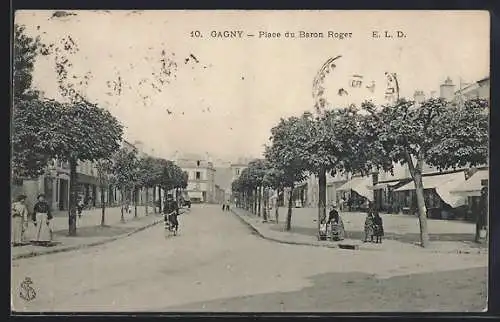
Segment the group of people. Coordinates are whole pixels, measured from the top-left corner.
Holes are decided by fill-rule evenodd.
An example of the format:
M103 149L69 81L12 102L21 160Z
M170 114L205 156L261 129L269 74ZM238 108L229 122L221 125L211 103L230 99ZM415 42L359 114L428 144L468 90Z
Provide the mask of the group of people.
M34 206L31 216L26 205L27 196L23 195L19 195L13 203L11 208L12 222L12 227L11 242L13 246L24 245L28 240L26 233L31 230L30 242L36 244L49 244L52 240L52 231L50 223L53 217L49 205L45 200L45 196L41 194L37 196L37 201Z
M370 204L369 210L366 217L364 227L364 242L369 242L382 243L382 238L384 235L383 221L378 212ZM345 236L345 230L343 222L341 217L335 206L333 205L330 210L328 218L326 222L321 223L320 227L324 227L320 230L320 234L322 233L326 235L327 227L330 227L329 231L330 233L330 239L334 241L339 241L344 240Z
M384 235L383 221L378 212L371 207L365 220L364 230L365 234L364 242L374 242L374 236L375 238L375 243L382 243L382 238Z
M222 206L222 211L229 211L230 209L230 207L229 202L225 202L227 203L223 203Z

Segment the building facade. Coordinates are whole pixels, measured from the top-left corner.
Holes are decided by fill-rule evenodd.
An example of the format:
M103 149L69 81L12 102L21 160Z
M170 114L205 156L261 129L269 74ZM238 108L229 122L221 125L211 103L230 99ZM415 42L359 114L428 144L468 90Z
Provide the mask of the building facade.
M188 184L186 190L187 193L193 203L216 203L215 172L216 171L212 163L208 154L204 156L193 154L189 154L181 155L177 152L174 158L174 163L180 167L184 171L188 173Z

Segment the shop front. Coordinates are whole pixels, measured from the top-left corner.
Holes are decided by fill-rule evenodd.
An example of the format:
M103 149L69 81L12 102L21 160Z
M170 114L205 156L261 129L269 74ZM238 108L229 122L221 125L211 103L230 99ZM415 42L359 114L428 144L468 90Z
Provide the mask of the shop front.
M451 173L439 174L428 176L424 176L422 180L424 191L424 199L428 217L436 219L462 219L465 215L466 197L451 193L454 189L465 181L465 176L463 171ZM408 183L394 190L393 197L400 206L403 213L408 214L417 215L418 210L415 186L413 180Z
M342 208L346 211L367 211L369 202L374 202L374 195L373 190L372 177L354 177L348 181L337 189L338 199L341 200L345 200L346 206L343 205Z

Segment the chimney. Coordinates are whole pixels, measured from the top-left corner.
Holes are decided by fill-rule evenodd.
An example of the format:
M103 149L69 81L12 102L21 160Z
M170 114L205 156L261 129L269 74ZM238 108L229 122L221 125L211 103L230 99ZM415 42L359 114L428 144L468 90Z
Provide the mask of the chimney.
M455 91L455 86L449 76L447 78L444 83L440 86L440 97L448 101L454 100L453 99Z

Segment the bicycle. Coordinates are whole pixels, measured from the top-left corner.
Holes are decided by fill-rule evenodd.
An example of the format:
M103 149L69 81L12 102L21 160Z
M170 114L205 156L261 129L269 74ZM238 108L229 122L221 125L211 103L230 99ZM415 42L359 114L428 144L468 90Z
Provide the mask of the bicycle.
M176 224L174 224L172 220L173 212L169 214L168 215L167 219L168 218L165 222L165 229L167 229L169 233L169 236L173 234L173 236L176 236L178 231L178 223Z

